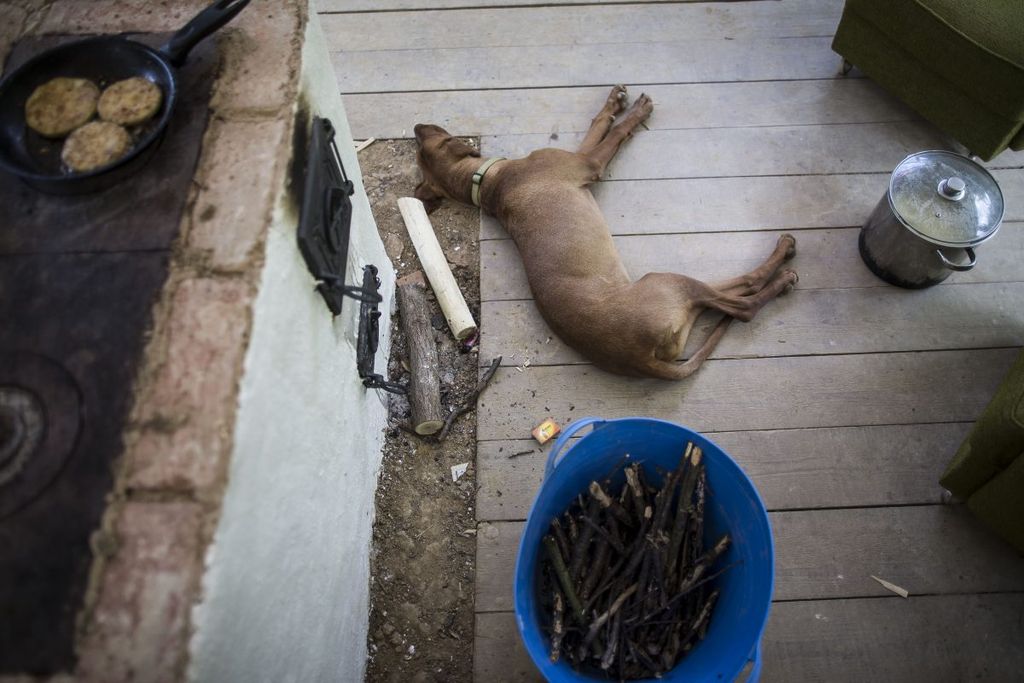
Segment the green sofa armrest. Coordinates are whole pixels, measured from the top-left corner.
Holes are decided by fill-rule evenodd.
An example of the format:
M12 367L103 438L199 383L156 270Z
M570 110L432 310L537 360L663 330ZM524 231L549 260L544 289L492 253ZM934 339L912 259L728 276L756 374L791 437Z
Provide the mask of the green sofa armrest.
M1002 537L1011 543L1019 552L1024 553L1024 452L1021 452L1007 468L975 492L968 500L967 504L969 509Z
M953 0L847 0L833 40L833 49L895 96L983 159L989 160L1007 148L1024 148L1024 29L1024 0L987 0L976 2Z
M1024 449L1024 351L1022 351L989 404L970 432L940 480L941 485L961 499L967 500L976 492L1022 457Z

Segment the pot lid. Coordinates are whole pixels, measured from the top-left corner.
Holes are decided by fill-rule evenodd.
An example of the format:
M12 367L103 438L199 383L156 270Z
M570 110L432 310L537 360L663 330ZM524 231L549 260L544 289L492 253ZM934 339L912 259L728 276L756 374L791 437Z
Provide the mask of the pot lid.
M996 181L986 169L967 157L948 151L937 150L921 152L907 156L892 173L889 189L890 205L899 219L909 228L931 242L946 246L970 246L978 244L993 235L1001 224L1004 208L1002 193Z

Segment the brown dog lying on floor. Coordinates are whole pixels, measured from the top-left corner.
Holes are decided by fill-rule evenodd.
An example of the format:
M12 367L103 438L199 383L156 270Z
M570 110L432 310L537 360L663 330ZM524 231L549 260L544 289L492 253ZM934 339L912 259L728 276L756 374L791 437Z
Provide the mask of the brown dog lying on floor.
M799 279L795 271L779 267L795 255L795 238L783 234L769 258L753 272L711 285L677 273L650 273L632 283L620 260L604 218L587 186L599 180L621 145L654 110L651 99L642 94L616 124L615 119L627 106L626 88L614 87L576 152L548 148L535 151L521 160L481 159L479 152L437 126L420 124L414 128L419 147L418 160L423 179L414 194L432 211L443 197L477 205L500 221L518 246L539 312L556 335L600 368L618 374L680 380L692 374L710 354L734 318L749 322L768 301L789 291ZM677 363L696 318L708 307L726 313L699 349L685 363Z

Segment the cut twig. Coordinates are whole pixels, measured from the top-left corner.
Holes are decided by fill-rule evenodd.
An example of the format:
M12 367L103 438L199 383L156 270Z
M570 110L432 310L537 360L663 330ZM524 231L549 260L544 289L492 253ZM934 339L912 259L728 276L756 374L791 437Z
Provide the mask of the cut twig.
M579 531L579 536L574 545L572 557L569 569L570 575L574 581L578 578L582 569L592 540L595 532L595 524L585 524ZM584 514L583 520L589 519L593 522L599 513L599 504L595 499L590 499Z
M683 462L686 466L680 489L680 493L668 548L668 576L674 579L679 560L678 553L691 515L693 494L698 478L697 474L698 467L701 463L702 453L700 448L693 448L692 442L688 444L686 452L683 457Z
M690 634L691 636L700 634L705 629L712 610L716 601L720 593L718 589L711 592L698 615L697 619L691 628Z
M617 553L622 554L625 552L625 548L617 540L613 539L610 532L604 529L601 525L587 517L583 517L581 521L593 528L593 531L599 535L603 541L607 543L616 550Z
M449 414L445 421L438 438L438 442L443 442L447 437L453 424L458 417L476 408L477 400L489 383L493 377L501 363L503 357L499 356L492 360L490 365L481 378L473 392L454 410Z
M622 605L638 588L638 584L633 584L624 591L612 604L608 610L599 615L591 625L584 640L584 646L588 646L596 637L602 626L613 616L618 612Z
M730 569L738 563L732 563L698 581L673 597L666 606L650 614L645 616L636 623L635 626L650 625L660 623L654 618L676 608L683 600L691 595L692 591L702 587Z
M570 556L571 552L570 545L560 521L556 517L551 524L551 531L558 545L559 549L562 554L563 558Z
M627 485L630 490L637 516L641 521L644 517L644 510L646 506L645 494L637 472L639 466L635 463L625 470L625 474Z
M554 597L550 660L553 664L560 660L561 646L565 631L564 626L563 615L564 609L562 593L556 589Z
M634 526L638 521L630 516L617 500L610 497L596 481L592 481L589 487L589 491L592 497L598 500L602 507L617 518L621 522L629 526Z
M609 638L609 642L604 655L601 660L601 669L607 671L612 666L618 649L619 641L619 634L621 627L621 615L616 615L612 622Z
M546 535L542 540L562 589L570 605L574 619L582 625L585 619L582 606L576 594L567 569L556 542L551 535Z
M680 584L679 588L679 592L683 592L694 585L703 575L706 570L715 563L720 556L727 550L730 543L730 538L727 533L717 542L715 546L704 554L693 567Z
M586 601L606 570L609 561L612 544L610 538L605 538L599 543L591 566L584 579L580 594L581 599Z
M698 478L695 495L694 512L692 516L693 522L693 537L690 548L690 554L686 560L691 563L695 563L699 558L703 542L706 490L706 470L703 463L698 463Z

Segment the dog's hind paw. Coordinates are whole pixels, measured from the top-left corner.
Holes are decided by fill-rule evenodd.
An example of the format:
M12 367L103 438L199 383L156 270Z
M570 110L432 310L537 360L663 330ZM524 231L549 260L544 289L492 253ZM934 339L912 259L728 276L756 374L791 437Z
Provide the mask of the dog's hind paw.
M794 290L796 285L799 281L799 276L795 270L788 269L781 272L781 277L785 278L789 280L783 289L781 290L779 295L782 296L787 294Z

